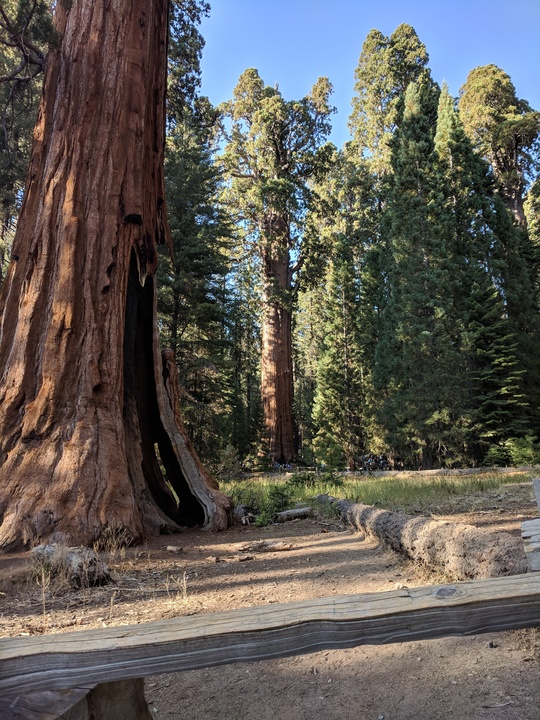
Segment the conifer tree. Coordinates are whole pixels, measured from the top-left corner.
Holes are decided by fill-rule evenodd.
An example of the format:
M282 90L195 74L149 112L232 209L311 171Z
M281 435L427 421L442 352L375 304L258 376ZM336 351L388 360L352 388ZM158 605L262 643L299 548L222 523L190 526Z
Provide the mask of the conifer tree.
M404 115L394 143L392 190L385 219L388 229L391 265L389 269L389 300L384 312L384 323L381 338L376 351L375 384L381 395L380 420L386 430L389 444L398 455L427 467L442 461L450 446L456 443L457 422L461 405L458 394L461 361L452 330L451 305L446 290L449 284L449 268L445 261L445 248L432 212L432 203L435 184L435 163L433 137L437 113L438 89L431 82L411 83L406 93Z
M504 264L500 260L500 240L496 234L496 198L487 165L475 153L457 113L453 99L444 85L440 98L435 142L438 184L435 196L436 221L444 241L449 282L448 291L452 301L452 327L464 361L461 383L462 397L461 419L463 434L463 456L474 462L482 462L491 445L501 444L504 440L523 435L526 403L522 385L524 369L519 360L517 338L509 321L501 288L504 284Z
M182 410L187 432L203 459L214 466L230 439L228 392L228 336L226 322L229 291L226 280L230 264L228 259L230 228L228 217L219 203L219 191L222 179L213 158L215 129L218 114L206 98L199 96L200 64L204 42L198 28L202 18L209 13L209 5L202 0L176 0L170 7L169 29L167 120L167 139L165 153L166 190L173 252L161 247L158 271L158 308L162 333L162 343L172 349L175 355L182 391Z
M328 118L333 109L329 106L330 84L326 78L319 79L309 95L298 101L286 101L277 88L266 87L255 69L249 69L243 73L234 92L233 99L222 107L226 119L223 130L227 143L222 159L229 178L228 201L237 208L249 241L254 243L260 258L263 286L261 389L265 428L269 456L274 463L289 463L296 455L293 425L292 311L297 289L297 274L305 261L302 246L304 216L312 200L312 193L308 183L325 169L328 153L323 145L330 130Z
M504 201L519 225L524 225L526 221L523 204L526 188L531 171L537 167L540 131L540 113L532 110L527 102L518 98L513 84L508 74L498 67L492 64L475 68L469 74L466 82L460 92L460 114L467 132L480 152L491 165Z
M239 458L246 461L248 468L260 464L263 468L266 464L266 458L260 458L262 434L262 415L260 365L261 352L260 311L261 304L260 289L254 288L251 282L252 275L246 276L244 267L234 273L234 291L228 306L227 337L228 379L225 398L230 415L228 421L228 436L230 445L236 452Z
M352 102L353 109L349 122L354 144L358 153L369 158L374 172L383 174L390 171L391 157L390 141L398 125L401 110L399 101L410 83L429 73L427 66L429 57L425 47L420 41L415 31L410 25L402 24L387 38L378 29L371 30L363 44L359 62L355 72L355 95Z
M358 308L360 291L351 242L355 237L344 235L336 240L326 289L325 320L317 371L317 382L313 408L313 418L316 431L314 442L316 457L331 466L348 467L351 471L357 468L358 458L365 450L365 424L364 419L365 393L358 322L359 317Z
M215 461L227 437L226 423L227 405L223 402L227 343L225 326L227 310L228 239L231 231L227 217L218 204L220 176L213 162L211 140L207 126L201 122L195 112L185 107L182 117L176 122L168 137L165 167L168 204L172 243L172 255L162 249L158 271L158 302L162 331L162 342L174 351L184 395L183 412L187 430L198 451L205 460Z
M298 296L293 328L294 334L293 344L294 348L294 408L298 445L299 459L309 465L313 465L315 461L313 444L316 430L313 418L313 405L317 382L317 369L324 328L323 320L326 301L325 290L326 266L319 274L316 281L301 289Z
M384 341L381 334L384 310L389 301L389 269L391 265L391 252L388 242L388 234L384 229L384 211L389 201L392 169L391 163L393 138L400 124L404 106L403 97L409 83L422 78L429 79L428 53L411 26L402 24L388 37L373 29L366 38L355 74L356 83L350 125L352 140L348 152L351 163L355 163L364 177L370 176L370 193L372 200L367 202L368 212L363 212L363 224L366 230L361 268L361 284L362 290L359 310L361 318L362 338L366 384L366 421L369 426L370 446L382 450L384 446L384 432L379 423L380 417L378 410L385 394L373 383L377 345Z

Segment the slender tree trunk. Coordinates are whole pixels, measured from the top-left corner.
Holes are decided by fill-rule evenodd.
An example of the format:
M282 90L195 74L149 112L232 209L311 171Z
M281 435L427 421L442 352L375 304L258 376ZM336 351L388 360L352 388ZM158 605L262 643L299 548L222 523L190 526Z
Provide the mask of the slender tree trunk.
M170 393L165 387L157 326L155 275L158 243L168 242L163 175L164 109L166 74L167 0L75 0L71 3L57 3L56 24L62 40L49 56L25 195L0 306L0 548L13 549L46 541L87 544L112 531L125 531L132 540L198 523L219 529L227 524L227 501L206 479L176 423ZM179 506L169 484L181 500Z
M269 454L272 461L279 463L289 463L295 459L295 450L293 426L293 378L292 355L291 273L288 243L282 242L276 249L276 243L267 243L263 245L264 301L262 331L261 389L265 431ZM283 237L285 223L280 219L278 224Z

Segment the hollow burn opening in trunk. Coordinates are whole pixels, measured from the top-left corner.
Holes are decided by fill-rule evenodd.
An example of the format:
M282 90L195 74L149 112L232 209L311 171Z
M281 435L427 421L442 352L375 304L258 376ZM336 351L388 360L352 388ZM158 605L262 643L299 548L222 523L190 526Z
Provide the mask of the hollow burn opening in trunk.
M191 492L174 451L171 440L162 423L157 399L153 347L153 333L154 281L149 275L143 287L140 282L135 252L132 251L126 301L124 349L124 421L126 425L126 434L135 434L135 441L140 444L142 456L142 471L148 488L154 501L169 518L179 525L192 526L204 523L204 510Z

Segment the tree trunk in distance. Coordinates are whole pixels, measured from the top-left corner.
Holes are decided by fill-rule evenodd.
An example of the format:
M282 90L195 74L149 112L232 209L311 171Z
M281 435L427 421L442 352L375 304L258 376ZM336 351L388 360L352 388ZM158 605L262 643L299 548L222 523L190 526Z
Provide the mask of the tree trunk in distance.
M111 533L121 533L129 541L199 523L215 530L227 526L227 501L202 473L186 477L188 448L182 444L163 379L157 324L155 276L158 243L169 242L164 199L163 161L168 0L76 0L57 4L55 22L62 41L49 55L24 200L0 306L0 548L14 550L44 542L88 544Z
M261 389L265 432L270 459L276 463L288 463L294 460L295 456L293 425L293 379L292 354L292 315L290 305L291 284L289 251L282 247L277 250L266 245L262 254L264 278L264 300L262 333Z

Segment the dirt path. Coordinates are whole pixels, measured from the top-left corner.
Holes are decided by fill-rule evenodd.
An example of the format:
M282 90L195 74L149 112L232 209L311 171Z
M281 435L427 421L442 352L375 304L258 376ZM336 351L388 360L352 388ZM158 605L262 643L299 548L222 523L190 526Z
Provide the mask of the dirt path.
M379 548L375 541L326 521L305 520L261 528L239 526L225 533L213 535L199 531L157 539L143 548L115 552L111 564L117 580L114 585L74 592L46 588L45 594L29 577L27 555L0 557L0 600L2 635L34 634L142 622L160 618L319 597L394 589L400 585L414 586L444 581L441 577L418 568ZM414 720L478 720L540 720L540 630L516 632L323 652L288 659L226 666L180 674L151 677L147 682L147 696L156 718L175 720L289 720ZM517 533L522 518L536 514L527 486L510 486L499 493L503 507L496 496L484 498L478 506L469 498L466 504L471 512L456 504L452 511L461 522L475 522ZM261 553L244 547L264 540L292 546L287 551ZM166 551L165 544L184 548L177 554Z
M204 720L283 720L293 717L299 720L418 720L451 719L538 720L540 716L540 686L536 632L529 631L331 651L283 660L229 666L152 678L147 684L147 696L158 718ZM324 596L385 590L404 584L413 587L442 579L419 572L410 564L401 562L395 555L381 551L373 541L347 532L324 532L314 523L303 521L296 524L246 532L241 538L281 540L296 547L288 553L271 553L242 564L225 564L195 584L188 602L197 603L199 588L205 597L219 587L219 605L223 608ZM235 543L214 543L207 549L217 555L234 552Z

